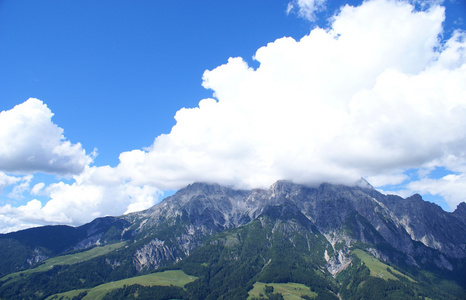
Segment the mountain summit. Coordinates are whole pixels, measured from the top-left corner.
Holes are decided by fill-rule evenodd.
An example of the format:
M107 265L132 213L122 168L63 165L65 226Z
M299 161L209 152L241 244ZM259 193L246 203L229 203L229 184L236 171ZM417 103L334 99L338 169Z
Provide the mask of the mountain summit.
M198 278L178 290L182 299L231 299L287 297L286 292L272 292L274 285L276 290L292 283L310 291L301 297L331 299L356 299L378 295L389 298L397 297L418 299L424 297L449 299L463 296L466 255L466 204L462 202L453 213L443 211L438 205L424 201L418 194L405 199L398 196L381 194L365 182L352 186L325 184L312 187L279 180L268 189L239 190L215 184L197 183L192 184L147 210L118 217L101 218L80 227L50 226L0 235L1 282L0 298L33 298L42 299L55 294L71 298L69 291L83 290L89 293L101 284L149 273L176 270ZM46 270L39 269L52 260L60 261L70 251L83 258L78 262L56 263ZM269 284L268 293L256 291L261 289L261 284ZM142 296L145 289L141 283L136 286ZM91 250L100 251L95 257L88 256ZM449 282L447 288L439 283Z

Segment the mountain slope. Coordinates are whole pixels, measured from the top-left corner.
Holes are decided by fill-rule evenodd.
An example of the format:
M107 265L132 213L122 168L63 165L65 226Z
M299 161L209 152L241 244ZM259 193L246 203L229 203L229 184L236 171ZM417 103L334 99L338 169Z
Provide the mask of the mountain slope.
M388 291L393 287L400 296L427 294L442 298L457 297L463 290L453 283L447 293L435 284L428 284L434 278L454 279L464 286L466 259L466 205L461 204L454 213L445 212L435 204L423 201L418 194L406 199L397 196L381 194L364 182L352 187L339 185L323 184L316 188L280 180L268 189L238 190L214 184L195 183L179 191L148 210L119 217L102 218L77 228L58 226L37 228L0 236L0 249L6 249L0 259L9 262L2 266L2 275L35 266L47 257L52 257L65 252L118 241L126 241L125 247L81 263L68 266L56 266L43 274L34 274L2 282L0 288L0 297L41 298L70 290L88 288L104 283L168 268L177 268L200 278L185 287L191 299L246 299L255 282L274 283L294 282L306 285L320 297L327 299L340 297L351 299L374 292L370 287L375 282L386 295L396 295ZM378 261L383 261L410 275L385 283L372 279L366 262L356 255L355 249L360 249ZM362 282L370 282L366 287L360 288Z
M120 232L129 224L124 219L112 217L106 217L97 219L89 223L79 227L63 226L47 226L18 231L6 234L0 234L0 273L0 277L10 273L33 267L47 258L52 257L73 250L83 249L96 244L104 244L110 242L121 240Z

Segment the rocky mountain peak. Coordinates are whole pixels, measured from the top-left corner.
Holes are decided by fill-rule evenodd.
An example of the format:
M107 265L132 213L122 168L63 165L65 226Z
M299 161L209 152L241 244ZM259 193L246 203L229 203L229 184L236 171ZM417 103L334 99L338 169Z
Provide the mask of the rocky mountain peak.
M407 198L406 199L406 200L413 201L419 201L417 202L423 201L422 196L420 194L416 193L411 196Z
M466 204L465 202L461 202L457 207L455 210L452 214L454 216L464 223L465 225L466 223Z
M368 189L375 190L373 186L367 181L363 178L360 178L355 184L355 186L365 189Z
M466 204L465 202L461 202L457 207L454 212L458 214L461 214L466 216Z

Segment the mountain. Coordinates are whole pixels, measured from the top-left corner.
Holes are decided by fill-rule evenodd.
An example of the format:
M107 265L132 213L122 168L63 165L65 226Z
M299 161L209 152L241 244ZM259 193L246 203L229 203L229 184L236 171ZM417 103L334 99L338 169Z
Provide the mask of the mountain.
M381 194L364 181L354 186L324 184L314 187L279 180L268 189L239 190L215 184L197 183L192 184L147 210L118 217L101 218L80 227L50 226L36 228L0 235L0 299L68 299L93 298L103 284L114 282L115 289L104 292L111 299L143 299L147 294L149 299L190 299L300 299L362 299L384 298L389 299L466 299L466 204L462 202L454 212L445 212L437 205L423 200L418 194L405 199L397 196ZM148 283L142 280L156 271L157 277L172 273L175 269L177 276L188 276L191 281L175 286L161 287L164 283ZM119 282L125 284L117 288Z

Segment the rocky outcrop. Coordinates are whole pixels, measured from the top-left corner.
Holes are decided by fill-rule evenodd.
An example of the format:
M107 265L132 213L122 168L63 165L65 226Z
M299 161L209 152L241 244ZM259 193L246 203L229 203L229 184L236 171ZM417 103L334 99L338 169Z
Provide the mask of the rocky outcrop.
M33 251L33 252L31 257L27 259L27 262L30 266L35 265L47 259L48 258L39 248L35 248Z
M157 269L165 263L168 262L176 262L181 260L180 252L175 247L166 245L164 241L155 238L147 244L137 250L134 254L134 264L137 270L140 271L145 268Z

